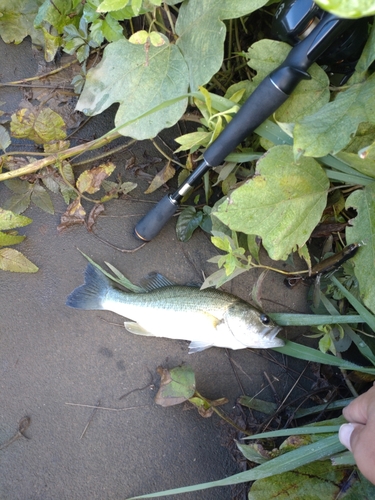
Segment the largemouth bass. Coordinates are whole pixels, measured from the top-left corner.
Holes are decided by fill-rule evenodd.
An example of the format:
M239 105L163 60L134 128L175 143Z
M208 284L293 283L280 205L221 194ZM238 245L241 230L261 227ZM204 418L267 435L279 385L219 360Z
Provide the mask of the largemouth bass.
M276 337L281 327L274 324L268 316L236 296L213 289L201 290L197 287L175 285L162 276L157 274L149 278L145 287L145 293L125 292L115 288L101 271L89 263L85 273L85 283L76 289L68 296L66 304L74 308L89 310L108 310L132 320L124 323L126 329L133 334L184 340L190 341L189 352L197 352L213 346L232 349L280 347L284 345L284 341Z

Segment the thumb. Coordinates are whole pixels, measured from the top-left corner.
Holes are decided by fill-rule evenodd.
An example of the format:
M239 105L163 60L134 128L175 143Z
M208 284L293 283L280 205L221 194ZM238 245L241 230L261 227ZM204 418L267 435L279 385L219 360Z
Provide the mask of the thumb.
M339 439L342 444L351 451L353 451L351 447L350 441L352 434L356 426L362 427L362 425L360 424L346 423L342 425L341 426L339 430Z

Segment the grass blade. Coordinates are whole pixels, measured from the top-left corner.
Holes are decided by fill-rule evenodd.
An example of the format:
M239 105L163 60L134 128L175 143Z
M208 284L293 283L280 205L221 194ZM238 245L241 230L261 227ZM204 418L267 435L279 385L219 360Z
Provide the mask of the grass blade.
M277 437L294 436L301 435L313 434L332 433L337 433L341 425L327 425L325 426L317 426L313 427L307 426L295 428L284 429L275 431L271 431L252 435L253 436L248 436L243 440L262 439Z
M332 315L325 315L303 314L279 313L269 313L268 315L278 324L281 326L314 326L327 324L360 323L365 321L360 315L338 315L333 318Z
M336 277L332 276L329 278L347 299L352 306L361 316L364 322L366 322L373 331L375 331L375 316L364 306L344 287Z
M317 442L299 448L275 458L253 469L220 480L186 487L178 488L140 496L133 497L129 500L152 498L191 492L215 487L232 485L264 478L290 471L314 461L322 459L345 450L345 447L339 441L337 434L322 439Z
M335 366L348 370L353 370L368 374L375 375L375 368L370 368L361 366L343 359L337 358L334 356L306 346L289 341L287 341L284 347L273 348L273 350L289 356L308 361Z
M335 401L331 403L318 405L311 408L301 408L295 412L294 416L296 419L304 417L325 411L341 409L348 405L354 398L347 398L341 400Z

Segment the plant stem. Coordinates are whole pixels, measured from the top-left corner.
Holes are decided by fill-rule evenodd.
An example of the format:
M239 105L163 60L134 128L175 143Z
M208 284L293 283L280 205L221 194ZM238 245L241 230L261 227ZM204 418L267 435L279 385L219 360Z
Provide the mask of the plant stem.
M212 405L211 404L210 400L209 400L201 395L198 391L195 391L195 396L199 397L201 399L208 404L213 411L221 418L230 425L240 432L241 432L249 436L253 434L240 427L231 419L228 417L223 413L216 407Z
M59 152L37 161L30 163L24 167L11 171L0 173L0 182L14 178L32 174L45 167L55 163L81 154L87 151L95 150L103 146L122 136L118 131L111 131L103 136L88 143ZM133 144L135 140L128 142L128 145Z

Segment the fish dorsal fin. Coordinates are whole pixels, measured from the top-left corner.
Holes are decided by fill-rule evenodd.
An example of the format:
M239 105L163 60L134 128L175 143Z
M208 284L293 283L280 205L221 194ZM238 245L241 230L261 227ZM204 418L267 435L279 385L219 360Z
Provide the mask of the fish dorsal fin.
M155 272L152 272L142 279L140 283L143 289L144 288L147 292L154 290L165 287L170 286L175 286L176 284L164 276L159 273Z

